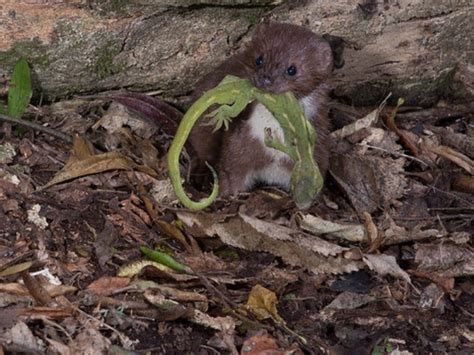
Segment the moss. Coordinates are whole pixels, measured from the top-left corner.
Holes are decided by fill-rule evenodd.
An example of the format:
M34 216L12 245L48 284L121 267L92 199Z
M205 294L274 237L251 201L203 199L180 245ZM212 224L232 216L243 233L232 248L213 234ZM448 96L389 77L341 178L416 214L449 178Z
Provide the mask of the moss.
M451 92L451 88L455 72L455 68L451 67L443 70L438 74L437 78L431 79L419 79L415 82L409 81L398 83L393 91L393 96L394 100L400 96L406 98L407 105L418 105L428 107L436 103L440 98L445 97Z
M109 3L110 10L119 15L125 16L128 15L127 6L128 5L133 4L133 1L127 0L111 0Z
M120 72L124 70L124 66L120 64L114 63L114 57L120 53L121 47L120 43L117 41L110 40L103 46L98 49L97 58L94 67L94 71L98 77L102 79Z
M431 106L436 103L439 99L452 95L453 89L453 79L455 72L455 68L451 67L441 71L436 78L415 79L374 80L376 81L363 82L349 88L344 87L340 87L335 90L335 95L343 99L345 98L352 104L358 106L371 106L380 103L391 91L392 95L389 104L395 104L399 97L403 97L406 101L406 105L413 105L427 107Z
M14 43L10 49L4 52L0 52L0 67L5 68L10 68L12 69L19 58L23 57L33 66L37 65L43 67L43 68L48 66L50 62L49 58L43 45L36 39L33 40Z
M255 14L251 14L247 16L247 20L250 25L253 26L259 23L259 21L261 17L259 15Z
M89 0L91 9L95 12L102 16L110 18L121 17L126 17L130 16L130 11L141 5L135 0Z

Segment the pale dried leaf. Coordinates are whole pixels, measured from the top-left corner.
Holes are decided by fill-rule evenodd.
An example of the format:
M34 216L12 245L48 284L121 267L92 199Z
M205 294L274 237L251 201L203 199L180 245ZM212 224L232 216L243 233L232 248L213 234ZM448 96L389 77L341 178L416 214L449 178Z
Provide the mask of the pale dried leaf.
M195 213L180 211L177 214L179 219L190 228L196 228L208 236L217 236L226 244L247 250L256 251L265 251L281 257L286 263L303 267L315 273L341 273L359 270L364 265L359 260L346 260L345 255L350 249L341 247L314 236L308 236L283 226L241 214L225 219L216 214Z
M246 304L246 308L250 310L254 314L258 320L262 320L270 318L274 319L278 323L284 323L284 321L278 313L277 307L278 301L276 294L272 291L262 286L257 284L252 289L249 294L248 299Z
M194 302L207 302L209 301L206 295L195 292L187 291L183 291L176 288L171 287L162 285L157 285L157 289L165 296L177 301Z
M375 301L375 297L365 294L360 294L346 291L338 295L330 304L325 307L325 309L354 309L360 307L369 303Z
M286 352L284 349L280 349L275 339L271 338L268 334L258 334L251 337L245 341L242 347L241 355L277 355L292 354L295 350Z
M164 205L174 204L178 202L178 200L173 187L169 178L164 180L155 180L152 187L149 192L152 197L160 204L166 204Z
M110 152L91 156L81 160L76 160L72 162L68 162L60 172L49 182L42 188L45 188L76 178L93 174L114 170L137 170L145 172L153 176L157 174L153 170L144 166L140 166L129 158L117 152Z
M162 293L158 290L156 289L147 289L144 293L144 298L150 303L159 309L163 311L167 311L174 308L175 307L180 305L179 302L172 300L168 298Z
M330 236L347 240L354 242L368 242L367 234L363 225L357 224L339 224L331 221L325 220L319 217L309 214L298 214L297 220L301 228L316 235L320 235L324 234Z
M105 337L97 330L90 326L87 326L82 332L78 334L76 338L71 342L70 346L71 352L76 354L99 355L106 354L111 345L110 340Z
M32 223L33 224L40 229L45 230L48 225L46 218L39 215L40 209L41 211L41 206L38 204L34 204L27 212L28 218L28 222Z
M331 173L349 198L355 209L361 213L365 211L371 213L378 209L391 204L396 200L402 197L408 184L404 172L405 158L393 159L388 157L368 156L354 156L354 154L338 154L333 157Z
M230 331L232 332L235 328L236 324L233 318L229 316L223 317L212 317L205 313L201 311L196 309L193 316L190 320L198 324L217 330L226 332Z
M15 283L0 283L0 292L4 292L20 296L29 296L29 292L23 284ZM52 284L47 283L42 285L51 296L52 297L57 297L57 296L75 292L78 289L74 286L62 285L59 286Z
M433 152L451 161L459 166L468 172L469 174L474 175L474 161L465 155L449 147L441 145L438 145L426 137L423 141L424 147Z
M8 330L4 331L2 335L2 344L7 351L10 352L36 353L38 354L44 352L44 344L37 339L33 334L27 325L23 321L18 321L13 327Z
M403 270L400 267L397 263L395 257L391 255L381 254L364 254L363 260L371 270L375 271L378 275L390 275L404 280L411 284L411 280L409 275Z
M397 136L393 133L381 128L372 127L367 130L369 135L361 141L359 145L357 151L359 155L364 155L372 148L379 148L379 151L383 152L394 153L399 153L402 151L402 147L397 143ZM376 154L376 151L372 152Z
M110 295L117 291L117 289L121 289L125 287L130 283L130 279L122 277L102 277L94 281L86 287L87 289L97 295L106 296Z
M125 126L130 127L133 132L138 136L144 138L149 138L157 131L158 127L150 120L143 117L124 106L120 104L113 102L107 111L103 116L92 128L97 129L101 127L105 129L110 133L113 133Z
M379 108L369 113L369 114L364 117L348 125L347 125L340 129L335 131L330 134L332 137L340 139L348 136L364 128L372 126L378 119L380 112Z
M420 308L425 310L430 309L437 309L441 315L444 311L445 304L443 300L445 293L441 287L434 283L432 283L425 288L420 296L419 302Z
M0 273L0 277L6 276L21 272L26 270L30 268L33 264L34 263L30 261L22 263L18 264L17 264L7 268L1 272Z
M417 270L435 272L438 274L445 277L451 277L470 276L474 275L474 251L465 245L458 245L450 243L445 243L441 244L418 244L415 260L419 265Z
M51 338L46 338L46 340L49 344L48 351L49 354L51 354L72 355L70 348L66 345L54 340L50 339Z
M16 151L14 146L10 143L6 142L8 143L2 144L0 146L0 164L10 164L13 160L13 159L16 155Z

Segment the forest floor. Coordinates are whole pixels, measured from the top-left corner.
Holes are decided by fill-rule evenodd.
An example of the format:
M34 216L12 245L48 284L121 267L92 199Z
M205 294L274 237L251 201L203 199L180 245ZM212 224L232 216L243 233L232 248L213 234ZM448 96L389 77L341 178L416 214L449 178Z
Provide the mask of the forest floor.
M266 354L307 353L350 354L472 354L474 350L474 253L473 244L474 190L474 111L472 107L441 103L434 108L401 107L394 121L392 107L355 109L338 103L332 110L334 122L349 122L365 117L367 122L335 134L331 170L323 191L309 211L298 211L289 195L274 188L261 188L229 200L219 200L202 213L181 208L166 177L165 154L171 139L160 131L156 119L99 99L78 99L29 108L26 118L67 134L77 133L73 145L48 134L3 123L0 134L0 353L104 354L214 354L223 353ZM142 246L160 250L186 266L183 272L149 260L139 251ZM186 183L195 196L203 196Z

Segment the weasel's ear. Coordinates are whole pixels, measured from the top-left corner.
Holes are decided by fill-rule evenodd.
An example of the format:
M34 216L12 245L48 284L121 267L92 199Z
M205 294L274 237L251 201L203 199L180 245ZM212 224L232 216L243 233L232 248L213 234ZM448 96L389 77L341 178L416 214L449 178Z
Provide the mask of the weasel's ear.
M335 36L328 34L324 34L322 37L328 42L331 48L333 54L334 62L334 67L337 69L342 68L344 65L344 60L343 55L345 42L344 42L343 38L336 36Z
M270 20L266 19L263 20L263 21L258 24L255 28L253 36L253 38L260 37L266 33L271 25L272 25L272 22Z
M329 76L334 68L334 62L333 53L330 44L325 40L321 38L317 38L316 49L317 57L316 59L318 67L318 71L325 76Z

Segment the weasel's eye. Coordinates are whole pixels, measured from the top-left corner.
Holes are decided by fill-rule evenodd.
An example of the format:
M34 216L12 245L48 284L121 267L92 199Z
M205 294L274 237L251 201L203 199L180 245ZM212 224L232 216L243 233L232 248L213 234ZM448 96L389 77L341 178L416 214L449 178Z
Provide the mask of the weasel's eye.
M257 57L259 58L256 58L255 64L256 62L257 67L261 67L259 66L263 65L264 61L262 56Z
M294 76L297 72L297 71L296 67L292 65L293 66L288 67L287 70L287 74L290 76Z

